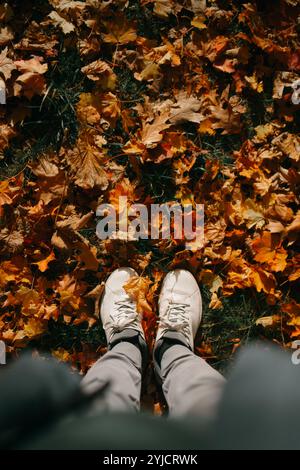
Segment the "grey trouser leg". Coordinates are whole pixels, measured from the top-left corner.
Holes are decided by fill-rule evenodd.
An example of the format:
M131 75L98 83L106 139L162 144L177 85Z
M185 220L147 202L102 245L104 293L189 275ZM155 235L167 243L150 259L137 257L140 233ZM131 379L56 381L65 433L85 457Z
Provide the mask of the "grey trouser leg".
M140 409L142 357L140 350L134 345L128 342L121 342L117 344L93 365L86 375L82 382L82 387L88 391L93 391L105 384L109 383L102 397L95 400L95 406L97 410L113 412L117 411L136 412Z
M187 415L199 415L205 418L213 418L216 412L223 389L226 382L223 376L185 346L181 345L174 345L165 351L162 357L161 364L161 377L163 390L169 409L169 414L173 417Z

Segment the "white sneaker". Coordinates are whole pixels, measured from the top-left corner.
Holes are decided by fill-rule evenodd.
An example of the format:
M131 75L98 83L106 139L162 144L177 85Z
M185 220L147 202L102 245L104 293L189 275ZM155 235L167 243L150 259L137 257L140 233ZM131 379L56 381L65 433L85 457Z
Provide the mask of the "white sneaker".
M138 331L144 340L144 332L142 327L141 318L136 309L136 304L127 294L123 287L132 276L137 276L137 274L132 268L118 268L108 278L106 282L101 304L100 311L103 327L105 331L108 344L110 344L113 336L114 335L128 329Z
M190 349L194 350L194 339L202 318L202 301L200 289L195 278L189 271L178 269L168 273L164 279L159 298L159 326L156 338L156 345L163 336L170 337L174 336L171 332L180 333Z

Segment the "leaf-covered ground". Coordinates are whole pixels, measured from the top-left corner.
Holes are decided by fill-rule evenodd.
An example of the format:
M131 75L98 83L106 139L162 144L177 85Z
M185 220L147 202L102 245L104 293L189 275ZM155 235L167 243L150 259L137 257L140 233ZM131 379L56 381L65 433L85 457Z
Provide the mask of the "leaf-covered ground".
M144 308L144 323L150 347L153 341L157 319L157 298L163 273L182 266L192 271L201 284L204 304L204 319L196 350L223 371L237 349L251 338L269 338L286 347L300 336L299 171L300 154L299 119L300 39L300 0L252 0L246 3L235 0L89 0L85 1L51 0L14 0L0 4L0 289L1 293L0 338L5 341L12 357L29 347L43 355L46 350L62 360L69 361L83 372L105 351L104 335L97 315L102 282L114 268L126 265L134 267L141 276L131 290ZM102 201L117 205L119 195L126 195L130 203L146 204L178 201L184 203L205 204L205 246L188 252L178 240L126 242L122 240L100 241L96 236L96 209ZM150 407L158 401L152 376L148 374L145 400Z

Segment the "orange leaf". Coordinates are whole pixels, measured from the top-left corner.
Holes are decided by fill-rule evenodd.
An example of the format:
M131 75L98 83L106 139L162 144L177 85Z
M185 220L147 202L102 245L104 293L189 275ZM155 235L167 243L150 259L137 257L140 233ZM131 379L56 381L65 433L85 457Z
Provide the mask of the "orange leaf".
M136 302L137 308L138 313L143 314L143 313L148 314L152 314L152 309L148 302L147 298L146 298L151 284L151 280L147 277L134 276L123 286L128 295Z
M47 271L50 262L56 259L54 252L52 251L47 257L42 260L38 262L34 263L33 264L37 265L40 271L43 272Z

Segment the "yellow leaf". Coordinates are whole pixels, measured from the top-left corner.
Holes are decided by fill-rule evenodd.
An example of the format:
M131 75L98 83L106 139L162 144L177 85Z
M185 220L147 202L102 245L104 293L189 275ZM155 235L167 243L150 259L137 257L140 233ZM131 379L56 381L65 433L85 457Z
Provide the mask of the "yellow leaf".
M222 303L215 292L212 295L211 300L209 305L209 309L210 308L214 310L217 309L221 309L223 307Z
M152 282L148 277L133 276L129 280L123 287L127 293L136 303L138 313L143 314L143 313L147 314L151 314L152 312L151 306L150 306L146 297Z
M205 24L206 18L206 16L202 14L201 14L197 16L191 21L191 25L201 30L207 28L207 25Z
M43 272L47 271L50 262L56 259L54 252L52 251L47 257L42 260L38 262L34 263L33 264L37 265L40 271Z

